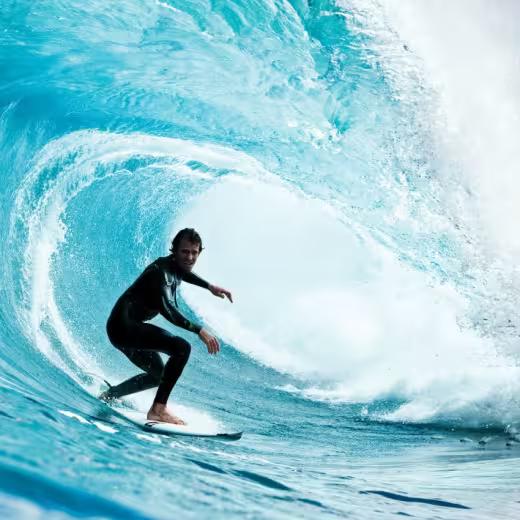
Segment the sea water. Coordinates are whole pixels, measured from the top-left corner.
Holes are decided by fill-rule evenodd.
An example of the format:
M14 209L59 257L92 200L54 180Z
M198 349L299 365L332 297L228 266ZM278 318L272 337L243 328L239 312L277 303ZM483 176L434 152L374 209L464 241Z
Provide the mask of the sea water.
M0 268L0 515L4 518L393 518L517 518L520 513L520 387L519 352L520 238L518 231L520 99L518 5L512 1L459 0L450 3L385 0L288 1L128 0L120 2L0 0ZM96 399L105 379L115 384L138 370L107 341L104 323L116 299L150 261L165 254L174 232L185 226L197 228L205 244L195 272L234 293L233 305L185 283L181 292L181 312L212 330L222 340L219 357L210 356L196 336L154 320L193 343L192 357L170 399L172 409L198 428L246 432L238 443L167 437L142 431ZM146 411L154 396L151 391L127 398L119 406Z

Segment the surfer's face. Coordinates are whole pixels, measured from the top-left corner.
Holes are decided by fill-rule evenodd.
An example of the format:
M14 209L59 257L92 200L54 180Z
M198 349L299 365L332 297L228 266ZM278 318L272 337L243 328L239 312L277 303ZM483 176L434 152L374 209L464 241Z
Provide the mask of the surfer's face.
M178 266L187 271L191 271L197 260L200 253L200 244L192 242L187 239L182 239L174 255L175 262Z

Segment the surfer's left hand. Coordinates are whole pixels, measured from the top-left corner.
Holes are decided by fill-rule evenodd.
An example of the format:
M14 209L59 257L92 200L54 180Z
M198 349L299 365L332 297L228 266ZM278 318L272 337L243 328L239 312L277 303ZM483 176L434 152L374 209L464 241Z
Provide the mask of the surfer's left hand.
M209 289L212 294L218 297L222 298L227 297L230 302L233 302L232 296L231 292L223 288L214 285L210 285L208 289Z
M207 348L209 354L216 354L219 352L220 348L218 340L214 336L204 329L201 329L199 333L200 338L205 344Z

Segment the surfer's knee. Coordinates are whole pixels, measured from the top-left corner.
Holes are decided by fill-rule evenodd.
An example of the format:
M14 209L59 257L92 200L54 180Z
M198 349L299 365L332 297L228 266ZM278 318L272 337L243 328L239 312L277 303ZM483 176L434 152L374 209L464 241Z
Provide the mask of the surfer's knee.
M164 369L164 364L158 353L152 353L149 365L146 369L146 372L152 377L156 384L160 384L161 379Z
M153 379L157 386L158 385L162 382L161 381L163 372L162 370L160 371L155 370L151 372L149 372L149 374Z
M178 355L178 357L186 363L188 361L191 351L191 346L189 342L182 338L177 338L176 352Z

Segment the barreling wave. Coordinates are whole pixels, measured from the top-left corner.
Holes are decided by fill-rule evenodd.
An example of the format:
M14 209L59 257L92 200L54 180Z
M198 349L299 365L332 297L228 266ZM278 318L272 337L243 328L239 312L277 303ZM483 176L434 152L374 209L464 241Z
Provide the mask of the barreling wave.
M446 58L442 44L428 47L407 29L407 8L389 2L319 3L307 6L266 4L253 22L253 7L206 12L157 2L149 19L140 19L138 47L132 35L123 46L147 71L126 77L116 74L95 94L99 77L94 73L85 86L72 68L58 86L53 67L45 68L50 85L79 91L98 108L116 112L117 129L66 129L27 154L29 163L3 216L9 227L7 238L19 260L10 259L8 302L23 338L81 384L87 371L110 376L113 366L102 325L118 292L152 257L162 254L170 236L179 226L197 226L208 245L198 267L207 278L225 281L237 294L237 304L228 308L187 290L185 297L197 314L234 348L260 363L297 379L288 390L316 400L356 403L389 399L402 404L378 418L416 422L441 421L463 425L506 424L520 420L515 400L519 390L513 308L519 297L511 258L517 258L510 234L496 235L499 258L493 261L489 229L506 221L501 204L510 200L505 188L498 196L488 179L497 164L484 151L473 150L470 164L461 157L471 144L471 109L457 114L448 90L458 79L443 67L444 92L439 90L429 66L433 56ZM59 57L94 57L102 42L91 37L84 52L73 52L79 36L63 25L53 29L73 43ZM125 59L120 46L109 47L104 63L113 73ZM136 14L125 9L120 16L107 18L103 30L115 35L119 23ZM176 55L168 70L151 60L158 52ZM168 24L178 39L160 40L161 23ZM507 156L510 119L502 140L495 143ZM455 115L467 131L464 138L450 126ZM503 186L517 188L503 169ZM21 117L16 105L4 117ZM291 46L295 59L287 58L286 47ZM21 125L18 144L27 138ZM131 116L132 124L123 119L123 110Z

